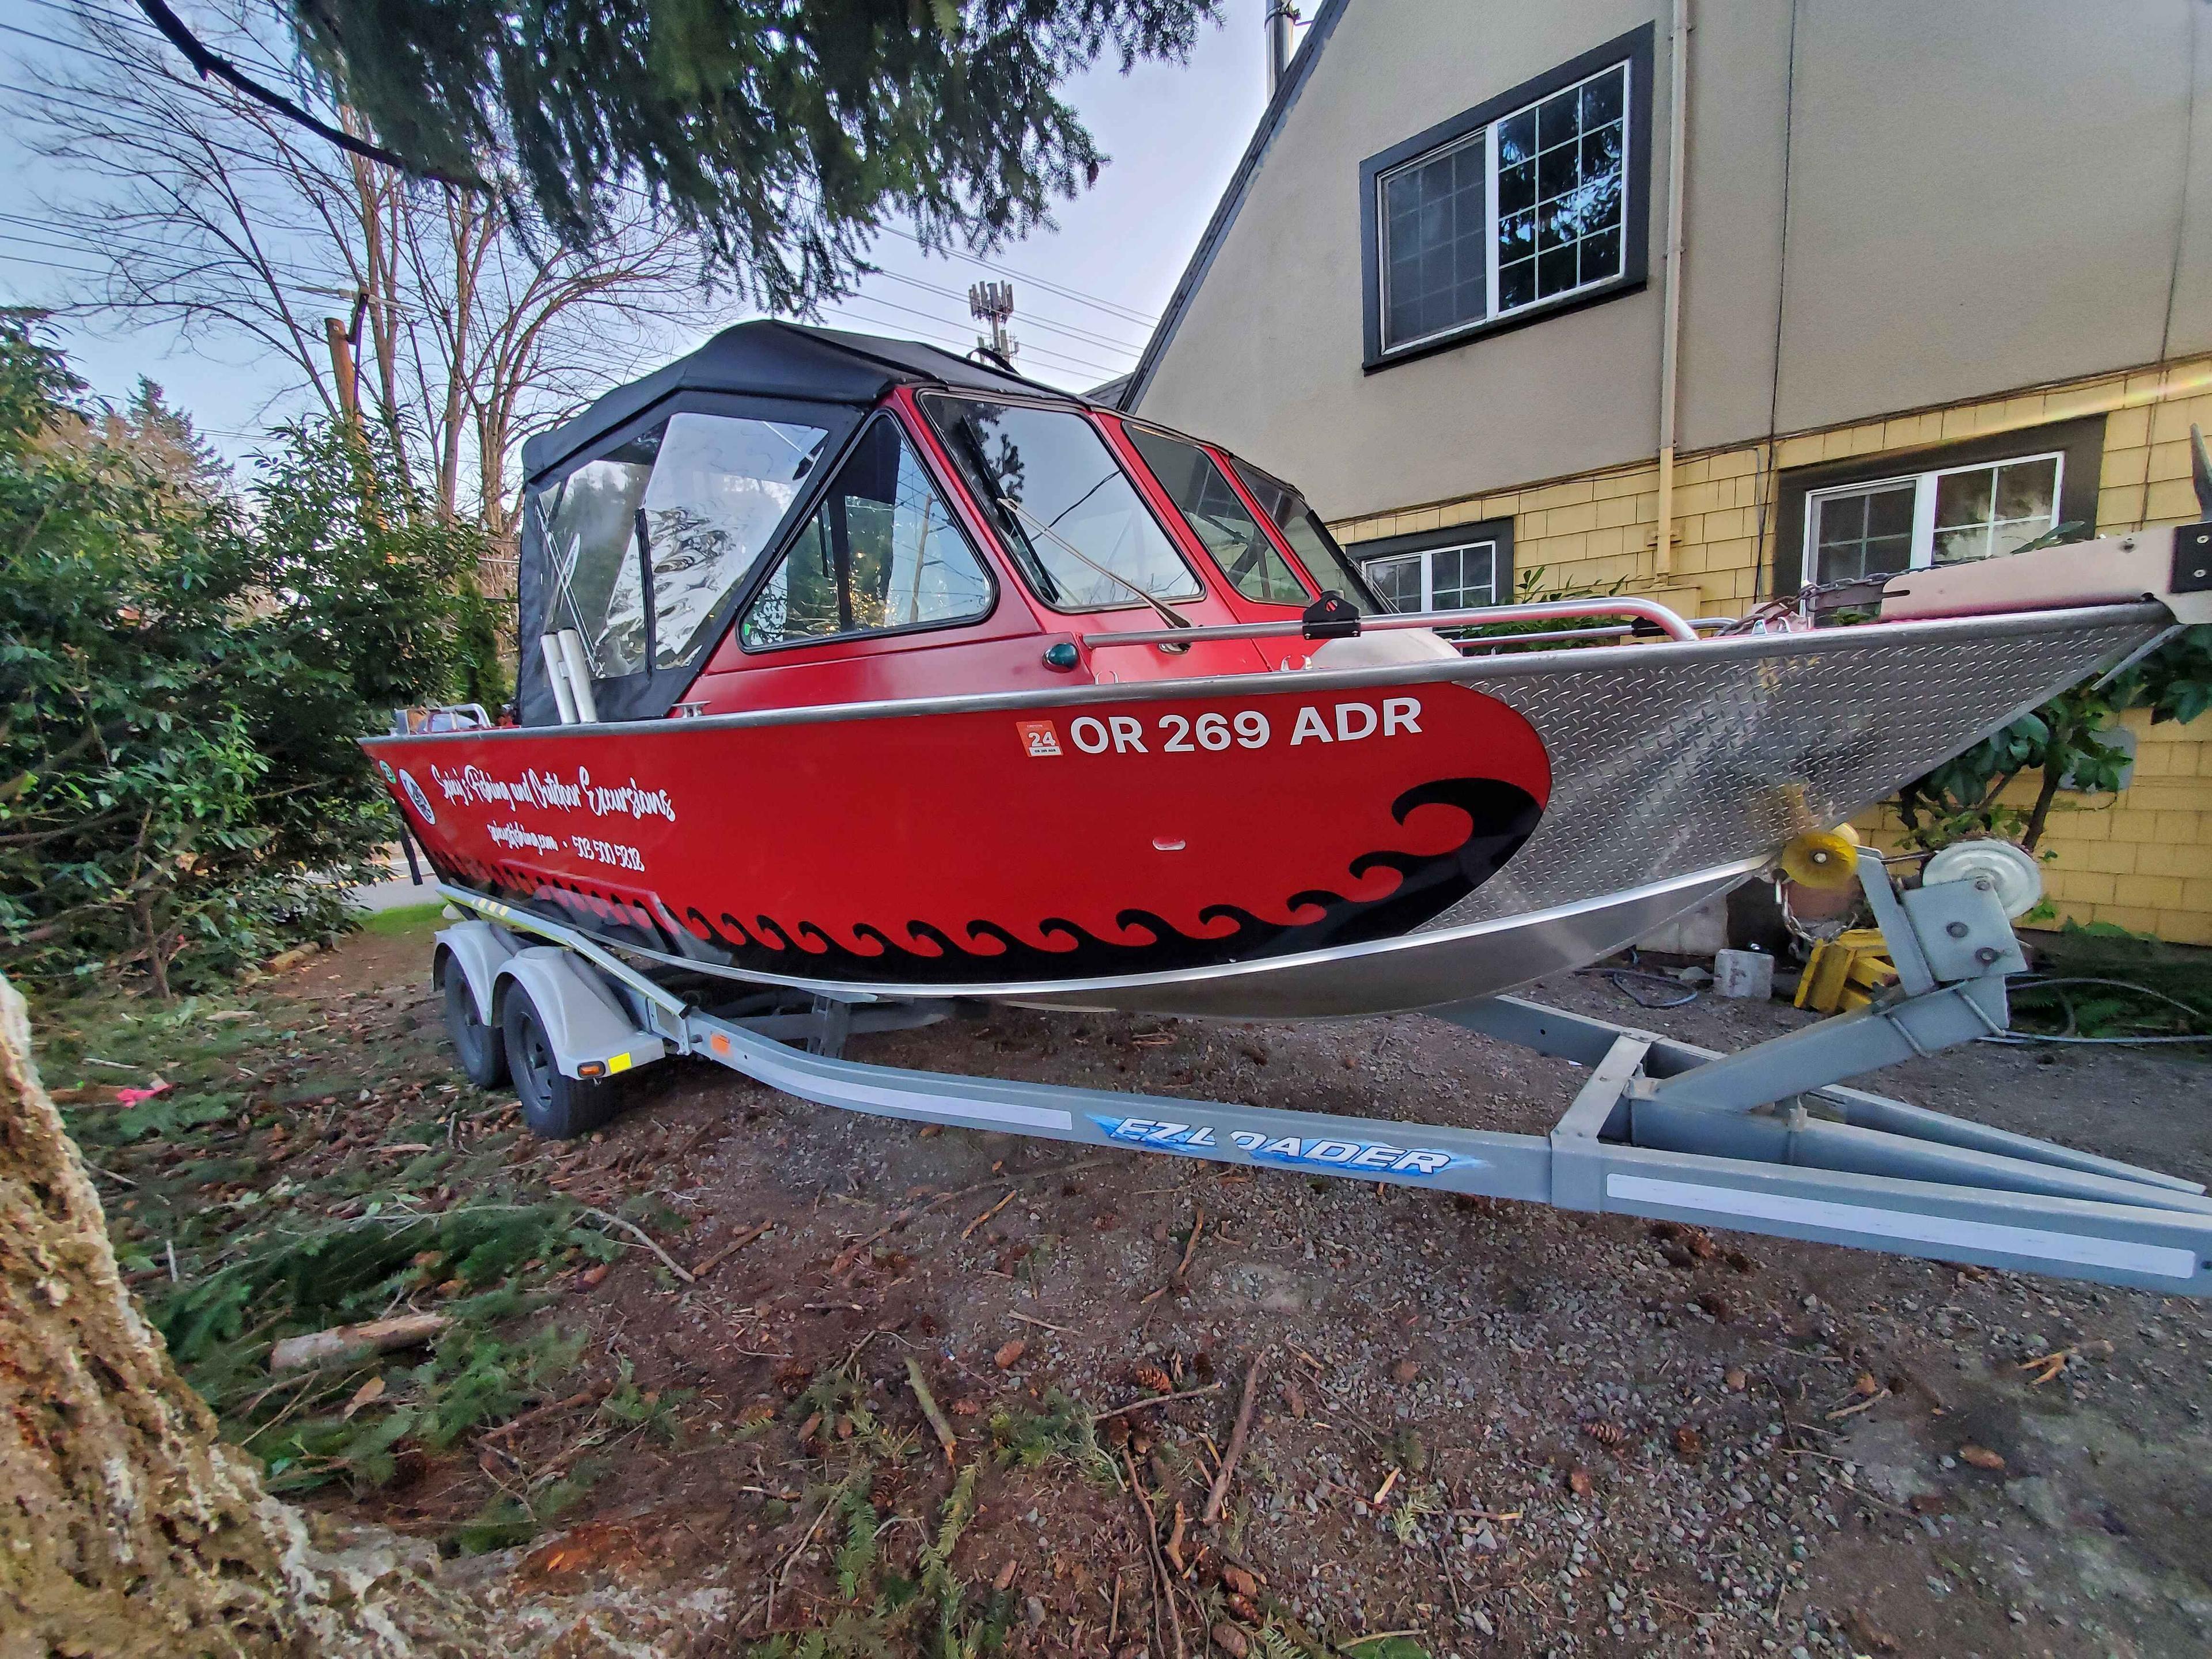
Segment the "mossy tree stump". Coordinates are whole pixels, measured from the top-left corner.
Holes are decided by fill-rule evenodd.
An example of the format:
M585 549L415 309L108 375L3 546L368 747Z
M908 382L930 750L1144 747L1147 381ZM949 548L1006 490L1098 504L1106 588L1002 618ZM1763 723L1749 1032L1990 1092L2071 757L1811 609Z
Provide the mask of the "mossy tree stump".
M265 1495L251 1460L219 1440L214 1415L185 1382L123 1284L100 1202L35 1070L24 999L0 978L0 1657L299 1651L316 1645L303 1601L317 1589L304 1566L307 1533L296 1513Z

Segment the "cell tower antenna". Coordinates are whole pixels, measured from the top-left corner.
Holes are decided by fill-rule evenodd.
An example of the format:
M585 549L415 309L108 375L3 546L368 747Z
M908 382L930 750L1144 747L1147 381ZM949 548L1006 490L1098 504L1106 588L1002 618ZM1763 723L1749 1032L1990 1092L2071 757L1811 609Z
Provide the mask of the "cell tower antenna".
M969 295L972 317L990 325L989 338L978 338L978 349L987 351L1011 365L1018 352L1018 343L1007 329L1016 308L1012 283L993 280L972 284Z

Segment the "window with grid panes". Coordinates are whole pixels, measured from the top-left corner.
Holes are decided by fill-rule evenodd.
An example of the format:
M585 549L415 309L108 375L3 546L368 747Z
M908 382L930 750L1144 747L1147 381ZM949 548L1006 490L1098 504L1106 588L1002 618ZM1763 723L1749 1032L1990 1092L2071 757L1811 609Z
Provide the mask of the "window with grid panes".
M1376 179L1383 349L1394 350L1616 279L1624 273L1630 65L1622 61L1384 172Z
M1383 556L1364 562L1362 568L1369 582L1392 611L1426 611L1472 608L1497 604L1497 546L1493 542L1484 541Z
M1941 469L1813 492L1806 499L1806 582L1818 587L1880 579L1911 569L2002 556L2049 534L2057 524L2065 459L2055 452Z

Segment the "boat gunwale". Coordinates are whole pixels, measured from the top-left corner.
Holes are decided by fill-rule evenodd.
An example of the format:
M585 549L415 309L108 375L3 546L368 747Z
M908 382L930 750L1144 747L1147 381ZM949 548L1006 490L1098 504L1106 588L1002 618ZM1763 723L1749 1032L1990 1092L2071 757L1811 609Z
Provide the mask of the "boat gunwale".
M1479 690L1484 683L1588 671L1593 665L1586 650L1566 649L1510 658L1491 657L1392 664L1334 671L1307 669L1105 683L916 698L882 699L637 720L471 728L454 732L367 734L357 740L372 751L385 744L514 740L600 734L683 736L708 731L1147 702L1341 692L1443 684L1465 684ZM1619 647L1631 661L1605 660L1607 671L1670 667L1680 663L1879 650L1892 645L2042 635L2135 622L2148 629L2172 624L2166 605L2148 598L2138 603L1869 623L1835 629L1740 635Z

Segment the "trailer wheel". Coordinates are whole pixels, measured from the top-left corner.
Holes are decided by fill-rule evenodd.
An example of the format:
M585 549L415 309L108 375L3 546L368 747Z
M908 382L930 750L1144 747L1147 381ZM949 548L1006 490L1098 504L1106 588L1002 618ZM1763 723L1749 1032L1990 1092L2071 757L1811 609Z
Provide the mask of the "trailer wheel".
M608 1079L586 1080L568 1077L560 1071L541 1018L527 992L519 984L509 984L501 1015L506 1051L527 1127L539 1137L564 1139L586 1133L605 1123L620 1109L615 1085Z
M507 1080L509 1068L503 1031L499 1026L486 1024L480 1017L467 978L459 963L447 956L441 959L438 969L443 996L444 1023L465 1076L479 1089L496 1088Z

